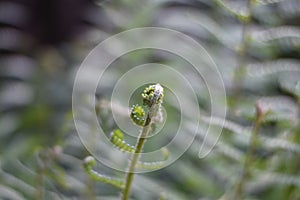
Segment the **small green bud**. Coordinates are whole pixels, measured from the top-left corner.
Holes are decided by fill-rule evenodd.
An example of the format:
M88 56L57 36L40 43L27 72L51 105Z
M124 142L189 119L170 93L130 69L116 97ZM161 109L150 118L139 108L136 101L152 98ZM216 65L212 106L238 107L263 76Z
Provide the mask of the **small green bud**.
M120 129L116 129L111 133L110 140L117 148L118 148L123 151L130 152L134 152L134 147L128 144L124 141L124 136Z
M89 156L84 159L84 164L83 162L84 167L91 167L95 165L96 164L96 160L93 158L95 157Z
M140 106L136 105L134 105L131 110L131 112L130 117L135 124L141 126L143 126L145 121L144 116L145 118L145 113L144 109Z
M163 91L164 91L163 87L160 84L156 83L158 84L148 86L144 91L142 94L143 102L143 104L148 106L150 107L154 104L158 104L162 103L163 97L164 96Z

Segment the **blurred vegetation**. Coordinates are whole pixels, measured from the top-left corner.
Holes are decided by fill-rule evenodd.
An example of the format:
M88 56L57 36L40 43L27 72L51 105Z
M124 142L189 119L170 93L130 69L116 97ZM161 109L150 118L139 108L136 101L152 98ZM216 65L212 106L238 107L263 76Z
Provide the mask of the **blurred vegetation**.
M227 95L228 111L222 135L217 145L209 156L203 159L198 158L199 145L204 136L200 129L209 123L215 126L222 126L222 120L215 115L210 122L210 99L203 83L194 76L183 61L163 52L144 50L130 53L111 65L107 73L109 78L103 88L97 91L99 117L99 121L108 134L116 127L111 115L111 111L107 105L115 82L131 66L152 62L181 66L189 80L193 80L193 87L197 88L201 112L201 126L195 142L181 158L170 166L158 171L136 176L134 181L132 199L160 199L200 199L204 200L215 199L300 200L300 124L299 120L300 96L300 0L254 0L250 1L208 0L124 0L117 1L59 0L38 1L2 0L0 5L0 150L0 199L11 200L36 199L119 199L119 191L113 187L90 180L82 166L82 160L89 154L81 142L75 129L72 117L72 88L75 74L82 61L92 48L109 36L134 27L153 26L165 27L180 31L192 37L205 47L216 63L223 77ZM123 177L122 173L110 169L99 163L97 166L99 171L116 176ZM177 107L167 101L163 105L173 111L167 114L175 116L169 123L176 123ZM155 148L156 142L149 141L148 149Z

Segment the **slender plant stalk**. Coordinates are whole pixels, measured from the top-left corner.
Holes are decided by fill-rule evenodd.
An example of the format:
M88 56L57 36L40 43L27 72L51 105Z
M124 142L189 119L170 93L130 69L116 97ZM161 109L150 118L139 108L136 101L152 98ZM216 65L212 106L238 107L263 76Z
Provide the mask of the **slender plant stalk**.
M244 163L242 175L240 180L236 188L233 200L241 200L243 195L244 186L246 182L250 175L250 166L254 159L254 155L253 155L258 143L258 138L259 130L261 126L263 119L264 115L258 101L258 103L256 105L256 116L253 129L252 130L249 147L247 152L246 155Z
M238 94L243 80L246 72L245 68L246 60L248 45L247 35L248 33L249 25L251 22L251 13L252 15L251 8L251 0L247 0L247 3L248 17L242 19L243 24L242 29L242 38L239 46L237 49L238 56L237 59L237 67L234 74L234 82L233 87L234 95Z
M95 181L90 179L91 180L88 180L86 187L86 195L88 198L88 199L92 200L96 200L95 191Z
M47 151L45 150L43 150L37 153L37 155L38 164L39 164L37 171L36 183L37 189L35 193L35 199L38 200L42 200L44 195L44 184L45 178L48 168L50 164L50 160L48 158Z
M130 195L131 186L133 181L135 170L139 161L140 154L143 150L144 145L152 129L152 123L160 123L162 120L161 105L163 100L164 92L163 94L164 89L161 85L157 83L158 84L147 86L141 95L143 99L143 104L148 107L148 112L145 119L145 112L142 106L134 105L131 110L130 118L132 119L133 123L141 127L141 131L135 146L134 148L128 144L124 141L124 137L121 131L117 129L111 133L111 142L117 147L123 151L125 151L133 153L128 163L128 171L126 175L125 182L110 177L99 173L93 170L93 166L96 164L96 160L91 156L89 156L84 159L83 166L88 175L95 180L101 182L107 183L113 185L122 189L121 198L123 200L128 200Z
M129 164L128 172L125 180L125 184L124 189L122 195L122 200L128 200L130 193L132 182L133 182L134 172L136 165L139 159L140 153L142 152L144 144L145 144L146 140L146 138L149 134L151 130L151 120L148 113L145 125L142 130L137 141L137 142L134 153L132 156L131 161Z
M248 18L244 19L243 21L242 34L242 38L239 46L237 50L238 54L237 63L237 67L234 74L233 87L233 97L237 98L241 88L246 72L245 68L247 55L248 43L247 37L248 33L249 25L251 22L251 0L247 0ZM242 199L243 192L246 181L250 175L250 165L253 160L253 153L256 147L257 143L257 138L260 127L262 121L263 115L257 108L255 123L252 132L250 140L250 145L245 158L242 175L240 180L236 188L234 195L233 200L238 200ZM235 105L233 103L233 108Z
M163 93L163 89L160 84L155 84L157 85L152 85L146 88L142 94L143 100L144 105L148 105L148 112L145 120L142 127L143 127L139 136L135 147L134 154L132 154L132 158L130 159L129 164L128 171L126 176L125 183L123 191L121 198L123 200L128 200L130 193L131 187L133 180L134 176L134 172L139 159L140 154L142 151L148 135L149 135L151 131L151 127L152 121L157 121L153 119L159 117L160 119L160 105L162 101L164 95ZM135 119L135 122L139 123L137 117L138 119L138 114L143 115L144 111L142 112L137 112L138 111L137 107L134 107L136 112L132 112L135 116L131 116Z
M293 174L296 175L299 169L300 163L300 159L298 153L291 158L290 163L289 161L285 167L286 169L285 173L289 174ZM292 196L295 195L293 191L297 191L297 187L293 185L288 185L284 187L282 194L282 198L289 199L299 199L300 197L300 192L298 192L298 196L294 197ZM300 143L300 121L299 118L297 124L294 128L294 133L292 139L293 142L297 144ZM300 96L298 96L298 106L300 109ZM300 110L298 110L298 116L300 116Z
M42 200L44 195L44 191L43 186L44 188L44 183L45 169L43 168L41 168L37 171L38 173L36 180L37 189L35 193L35 199L38 200Z

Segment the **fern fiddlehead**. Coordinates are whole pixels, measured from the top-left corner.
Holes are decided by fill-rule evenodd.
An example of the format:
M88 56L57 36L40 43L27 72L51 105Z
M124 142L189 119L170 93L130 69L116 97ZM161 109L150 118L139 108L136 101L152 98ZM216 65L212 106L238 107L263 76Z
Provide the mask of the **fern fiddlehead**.
M136 144L135 147L130 145L125 142L123 133L119 129L115 129L110 135L110 140L113 145L117 148L124 152L128 152L133 153L131 158L128 164L128 173L126 174L125 183L121 180L115 179L101 174L93 170L92 166L93 167L96 163L95 159L89 155L84 161L83 166L87 173L93 180L110 184L116 187L123 189L121 197L122 200L128 200L133 179L135 168L155 169L160 168L165 162L169 158L169 153L166 148L162 148L162 154L164 155L164 159L162 161L152 162L143 162L139 161L139 156L143 149L147 137L153 130L153 125L162 121L161 105L164 97L163 88L160 84L157 84L148 86L143 92L141 96L142 96L144 105L147 109L147 115L142 106L134 105L131 109L130 117L134 124L141 127L141 131Z
M162 167L163 165L164 167L165 162L169 157L170 153L167 148L165 148L165 147L161 149L161 153L162 153L164 157L163 160L159 161L149 162L144 162L140 161L138 162L136 167L138 168L147 169L153 170L154 169L158 169Z
M120 188L124 187L123 186L123 181L116 179L114 179L110 177L103 175L93 170L92 168L96 163L95 159L91 156L89 156L84 159L84 161L83 166L85 170L89 175L92 179L98 181L113 185L114 186Z
M131 112L130 117L134 123L135 124L139 126L143 126L145 122L144 116L145 118L145 113L144 109L141 106L135 105L131 108Z
M146 141L146 137L150 134L151 130L151 124L153 123L153 119L155 119L159 114L160 116L160 109L164 94L163 93L163 87L159 84L154 84L156 85L151 85L145 89L143 93L142 92L143 104L148 107L148 111L147 116L143 125L143 127L136 144L134 154L133 153L130 163L129 161L128 172L126 176L125 183L125 184L121 198L123 200L128 200L132 183L135 169L138 163L139 155L142 151L144 145Z
M124 140L124 136L122 132L118 129L115 129L111 134L110 140L115 146L116 147L122 151L127 152L134 152L134 147L129 144L127 144Z

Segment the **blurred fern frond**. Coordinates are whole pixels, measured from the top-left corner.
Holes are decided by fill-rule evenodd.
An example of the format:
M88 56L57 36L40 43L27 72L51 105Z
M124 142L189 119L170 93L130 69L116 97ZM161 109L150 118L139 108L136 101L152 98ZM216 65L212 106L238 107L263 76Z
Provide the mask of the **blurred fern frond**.
M247 67L247 71L250 77L251 76L255 77L259 76L262 76L279 73L280 72L292 72L290 73L300 72L300 61L295 59L278 59L280 60L275 60L269 61L262 63L256 63L248 64Z
M293 143L287 140L278 138L270 137L261 135L259 136L258 136L260 141L262 142L262 147L269 149L275 150L276 149L281 149L297 153L300 153L300 145L296 143ZM225 120L216 117L212 118L208 118L202 117L202 121L203 120L211 125L213 125L220 126L233 132L233 133L241 135L247 138L250 138L251 132L251 128L249 127L244 127L228 120L223 121Z

